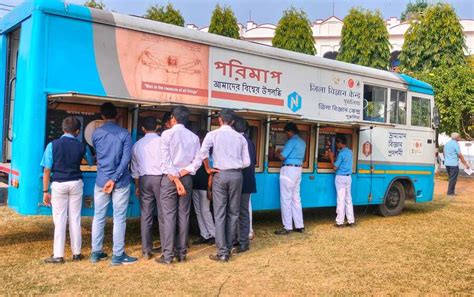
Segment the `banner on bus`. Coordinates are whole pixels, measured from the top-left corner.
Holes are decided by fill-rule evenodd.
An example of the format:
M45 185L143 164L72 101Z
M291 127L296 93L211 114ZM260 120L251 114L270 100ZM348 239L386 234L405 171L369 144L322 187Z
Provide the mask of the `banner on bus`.
M302 116L307 119L337 121L362 121L363 101L363 87L361 78L354 75L231 50L213 47L184 40L121 28L114 28L96 24L95 41L96 59L103 85L108 95L128 97L157 102L166 102L221 107L252 109L267 112L274 112ZM113 39L113 42L103 42L107 39ZM115 44L115 48L109 48L109 44Z

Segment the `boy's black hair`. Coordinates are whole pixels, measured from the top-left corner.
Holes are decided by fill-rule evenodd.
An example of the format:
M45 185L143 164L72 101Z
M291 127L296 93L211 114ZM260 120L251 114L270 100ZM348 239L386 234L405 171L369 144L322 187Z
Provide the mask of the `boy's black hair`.
M118 113L115 105L109 102L105 102L100 108L100 112L101 114L104 118L109 120L114 119L116 118Z
M65 132L70 133L74 133L79 130L81 129L81 123L77 118L73 116L69 116L69 117L64 118L62 122L62 130Z
M240 133L245 133L248 129L248 124L246 120L241 116L239 115L235 115L234 120L233 127L235 130L236 131Z
M297 125L293 123L287 123L284 127L284 131L287 132L291 132L295 134L299 134L299 131Z
M144 118L142 122L142 127L147 131L155 131L157 128L158 123L157 120L154 116L148 116Z
M231 109L225 108L221 110L219 115L221 119L222 119L225 124L232 124L232 123L235 119L235 112Z
M347 145L347 141L345 136L343 135L336 135L336 143L340 143L344 145Z
M186 125L188 122L190 114L190 110L185 106L177 106L172 109L171 114L176 120L179 124Z

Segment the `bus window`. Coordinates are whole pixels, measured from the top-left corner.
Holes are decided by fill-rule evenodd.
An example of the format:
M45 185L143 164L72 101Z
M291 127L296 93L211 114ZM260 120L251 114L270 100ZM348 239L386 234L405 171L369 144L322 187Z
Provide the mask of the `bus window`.
M345 128L328 127L324 127L319 129L319 133L317 151L317 159L318 169L328 169L332 170L332 166L330 162L329 155L329 151L335 152L336 159L338 152L336 148L336 135L342 135L346 137L347 145L349 148L353 149L353 143L354 145L353 136L353 130Z
M139 113L137 131L137 140L141 139L144 135L143 131L141 130L141 126L142 122L145 118L149 116L153 116L157 118L160 123L166 111L146 110L140 110ZM188 122L185 126L194 133L196 133L201 129L203 128L201 118L203 118L199 115L195 114L191 114ZM158 131L161 131L161 123L158 128Z
M268 158L269 162L269 167L281 167L282 163L277 156L276 152L281 151L287 141L286 133L285 135L284 131L284 127L286 123L272 123L270 126L269 152ZM303 169L306 169L310 167L309 157L310 145L311 126L309 125L297 124L300 133L300 137L305 141L306 145L306 151L305 158L303 164Z
M386 109L387 93L387 89L380 87L368 85L364 85L364 108L363 119L367 121L382 122L386 122Z
M407 106L406 102L407 94L405 91L393 90L392 88L391 92L390 101L390 123L404 125L406 125L406 112Z
M431 117L431 108L430 99L416 97L412 97L411 112L411 125L414 126L426 127L430 127Z
M69 116L75 116L81 123L82 128L80 133L77 137L78 139L90 148L91 152L95 155L95 151L92 145L92 136L93 132L96 128L101 126L104 122L101 118L100 113L100 105L95 105L75 104L69 103L56 103L48 105L47 117L45 146L53 140L59 138L63 134L62 125L63 119ZM117 109L119 116L118 124L124 128L128 128L128 112L127 108L119 107ZM85 159L82 165L86 164Z

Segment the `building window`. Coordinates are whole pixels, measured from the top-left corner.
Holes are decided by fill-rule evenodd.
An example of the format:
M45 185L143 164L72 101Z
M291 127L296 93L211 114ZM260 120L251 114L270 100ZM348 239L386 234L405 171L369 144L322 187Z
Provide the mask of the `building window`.
M368 85L364 85L364 112L363 119L367 121L380 122L386 122L386 109L387 93L387 89L385 88Z
M407 106L406 103L407 93L403 91L395 90L391 90L390 105L390 123L404 125L406 125L406 110Z
M431 108L430 99L416 97L412 97L411 112L411 125L414 126L426 127L430 127L431 119Z
M331 151L335 153L335 159L338 153L336 146L336 137L340 135L345 137L347 142L347 147L353 149L353 131L352 129L332 127L324 127L319 129L319 133L317 151L317 161L318 169L332 169L329 157L329 152Z
M269 152L268 161L269 159L269 167L281 167L282 163L278 157L277 152L282 151L285 144L288 140L284 131L284 127L286 123L272 123L270 126ZM309 155L310 143L311 125L298 124L297 126L300 133L299 136L304 140L306 144L306 148L305 157L303 164L303 168L309 168Z

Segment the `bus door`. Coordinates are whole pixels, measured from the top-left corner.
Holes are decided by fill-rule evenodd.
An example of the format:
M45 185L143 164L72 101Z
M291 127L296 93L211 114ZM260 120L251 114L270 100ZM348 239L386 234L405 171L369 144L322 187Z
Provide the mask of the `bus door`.
M331 205L336 205L336 198L337 198L334 181L335 177L335 173L329 158L329 152L334 152L336 158L337 158L338 152L336 145L336 137L340 135L345 137L347 142L347 147L353 151L353 172L354 174L356 169L357 149L357 135L352 128L329 126L322 127L319 127L317 132L318 136L316 153L318 178L320 182L317 185L318 189L322 194L321 199L324 200L324 204ZM353 195L355 192L353 189Z
M3 129L2 152L2 162L11 162L11 157L12 125L15 94L16 83L17 65L20 36L21 29L19 28L8 34L8 45L7 54L6 80L4 83L6 84L5 93L3 115Z

